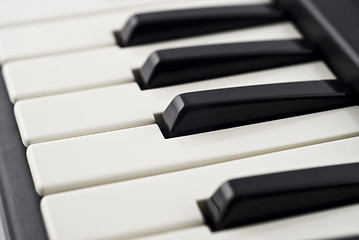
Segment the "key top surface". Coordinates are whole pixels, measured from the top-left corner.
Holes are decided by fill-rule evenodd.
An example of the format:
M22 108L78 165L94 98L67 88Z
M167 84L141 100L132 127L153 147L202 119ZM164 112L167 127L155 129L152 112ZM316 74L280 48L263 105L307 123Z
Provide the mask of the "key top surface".
M17 102L14 108L15 114L17 116L19 128L26 146L32 143L59 139L109 131L145 125L153 123L154 119L150 105L154 101L146 101L147 99L141 96L141 92L136 84L127 84L119 86L95 89L76 93L72 93L28 100ZM28 125L31 121L32 126Z
M215 165L124 182L112 184L52 195L43 198L41 205L45 222L50 238L61 239L69 235L76 239L105 239L110 238L125 239L203 225L203 219L197 207L197 201L208 198L220 184L234 177L241 177L321 166L325 166L344 163L357 162L358 148L358 138L345 140L296 149ZM270 233L285 239L290 239L296 231L302 236L316 239L327 236L335 236L336 230L340 233L347 227L353 232L358 230L351 220L354 215L345 215L346 211L338 213L349 224L343 224L343 228L333 227L339 223L331 218L327 218L325 212L317 215L300 217L282 222L286 227L279 227L280 223L273 223L243 230L239 229L237 234L245 236L262 236L262 239ZM320 230L329 226L334 226L326 231ZM321 219L320 224L315 223Z
M27 152L29 162L37 191L41 195L45 195L63 191L154 175L228 161L235 159L324 142L351 137L359 134L359 108L355 106L336 110L250 125L176 138L165 139L156 124L100 134L30 145Z

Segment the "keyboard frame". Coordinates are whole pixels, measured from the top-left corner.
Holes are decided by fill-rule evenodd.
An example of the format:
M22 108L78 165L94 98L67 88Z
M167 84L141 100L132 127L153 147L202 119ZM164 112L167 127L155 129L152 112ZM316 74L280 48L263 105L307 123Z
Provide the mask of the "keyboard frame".
M2 73L1 64L0 67L0 155L0 193L7 226L11 240L26 240L30 239L43 240L48 240L40 209L40 205L41 197L36 193L31 174L27 161L26 153L26 149L22 144L21 139L14 115L13 106L9 99Z

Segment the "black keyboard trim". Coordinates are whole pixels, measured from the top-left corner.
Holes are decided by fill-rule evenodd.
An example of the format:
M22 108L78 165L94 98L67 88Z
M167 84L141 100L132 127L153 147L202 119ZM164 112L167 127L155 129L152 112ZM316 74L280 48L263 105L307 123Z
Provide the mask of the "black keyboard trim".
M13 105L9 100L0 65L0 155L0 192L3 203L4 211L9 233L12 240L27 240L31 239L42 240L48 240L40 210L40 202L41 198L36 193L26 156L26 149L22 143L13 112Z
M326 63L340 80L345 84L355 101L359 104L359 47L355 45L358 38L357 30L359 26L359 16L356 14L359 9L359 0L298 0L294 1L290 0L275 0L288 8L286 10L291 17L293 22L310 43L312 43L322 54ZM345 30L340 26L347 26Z

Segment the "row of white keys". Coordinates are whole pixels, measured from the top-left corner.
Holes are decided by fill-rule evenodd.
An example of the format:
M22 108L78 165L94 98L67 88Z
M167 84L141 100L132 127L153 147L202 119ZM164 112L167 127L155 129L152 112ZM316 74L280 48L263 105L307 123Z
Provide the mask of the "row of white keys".
M267 26L253 28L242 30L231 31L190 38L186 38L179 40L169 41L122 49L116 46L107 47L65 54L23 60L6 63L3 68L3 72L9 95L12 102L19 100L48 95L117 84L125 83L134 81L131 69L140 67L148 56L155 50L180 47L213 44L236 42L290 39L297 38L301 38L300 34L291 23L281 23Z
M357 147L359 143L359 138L354 138L300 148L239 160L193 169L133 180L46 196L42 200L41 207L47 231L51 240L74 239L126 239L199 226L204 223L196 201L209 198L222 183L233 178L244 177L262 174L346 163L358 162L359 149ZM241 237L245 239L293 239L304 234L307 239L319 239L328 236L334 236L347 230L345 234L358 233L357 225L359 205L348 208L338 209L333 212L314 214L247 228L232 230L217 234ZM299 129L295 137L300 137L301 133ZM338 222L334 217L339 217L342 221ZM235 239L224 237L214 239ZM156 164L156 160L146 159ZM186 238L190 239L207 239L205 238ZM207 150L212 149L209 144ZM268 236L275 236L275 238L268 238ZM354 211L353 215L348 213ZM242 146L237 144L237 148Z
M147 4L151 4L162 0L134 0L130 1L94 0L54 0L50 1L44 0L33 0L29 1L19 0L6 0L0 2L0 28L9 27L13 27L14 25L29 24L29 22L46 21L54 19L67 18L72 17L70 18L81 16L85 14L92 14L107 11L112 11L115 9L123 9L134 6L138 7Z
M27 151L27 156L36 190L40 195L44 195L102 184L126 180L208 165L262 154L355 136L359 135L359 106L340 109L251 125L168 139L165 139L156 124L111 132L30 145Z
M223 88L229 87L282 82L333 79L334 77L328 68L320 62L251 73L216 79L142 91L135 82L125 84L76 92L18 101L15 105L14 109L16 118L23 141L26 146L35 143L97 133L134 127L154 123L154 114L163 112L172 99L177 95L181 93L199 90Z
M139 12L156 11L171 9L181 9L197 7L206 7L222 5L229 5L245 3L269 2L269 0L227 0L219 2L215 0L199 0L195 1L171 1L161 2L144 6L140 9L135 7L130 9L108 12L101 14L91 15L72 19L62 19L57 21L33 23L28 25L9 28L0 30L0 62L3 63L11 60L58 53L86 49L111 45L115 45L116 41L113 35L113 31L120 30L129 17L135 13Z

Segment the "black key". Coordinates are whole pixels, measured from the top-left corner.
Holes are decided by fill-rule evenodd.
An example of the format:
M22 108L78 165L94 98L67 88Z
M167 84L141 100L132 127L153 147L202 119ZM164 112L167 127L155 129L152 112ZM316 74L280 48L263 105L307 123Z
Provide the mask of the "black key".
M133 15L124 26L122 30L115 32L116 39L119 45L123 47L179 38L192 36L227 30L253 26L276 22L284 20L284 16L281 11L270 5L244 5L240 6L230 6L177 10L145 13Z
M353 236L349 237L337 238L333 238L330 240L359 240L359 236Z
M328 64L338 77L351 91L357 102L359 102L359 12L359 0L312 0L308 1L304 0L274 0L277 5L283 6L307 39L313 43L322 53L325 59Z
M164 112L159 116L158 123L165 137L168 138L198 133L232 127L289 117L353 105L339 81L323 81L301 82L274 84L231 88L187 93L181 94L175 97Z
M304 40L286 40L284 41L273 41L253 42L213 45L182 48L157 51L151 54L145 63L139 70L135 71L135 78L143 90L147 89L207 79L260 70L316 60L318 57L313 49Z
M200 207L208 225L215 231L248 224L271 220L284 217L320 210L359 202L359 163L316 168L270 174L232 180L225 183L216 191L212 197L204 202L200 203Z

